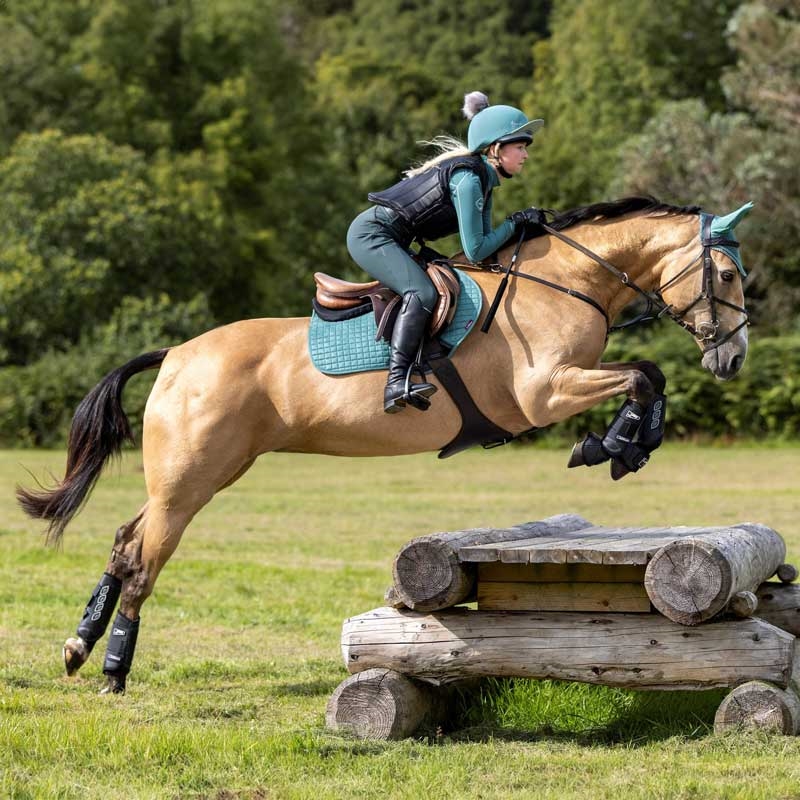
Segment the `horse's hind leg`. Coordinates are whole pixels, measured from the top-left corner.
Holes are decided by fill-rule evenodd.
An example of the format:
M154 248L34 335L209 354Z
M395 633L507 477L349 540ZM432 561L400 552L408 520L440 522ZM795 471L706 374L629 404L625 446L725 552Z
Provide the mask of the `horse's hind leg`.
M119 555L124 552L126 544L133 539L135 530L143 515L144 509L133 520L120 527L117 532L113 549L104 573L94 590L86 607L74 637L68 638L62 649L67 675L74 675L87 660L97 641L104 635L118 602L126 575L124 562Z
M131 670L138 632L141 607L152 592L161 570L175 551L186 528L196 513L221 489L238 479L252 464L254 459L244 453L244 443L240 441L238 454L232 436L220 442L216 435L205 440L188 461L181 455L172 457L179 449L169 448L163 440L144 451L145 465L152 465L148 471L148 502L137 520L120 529L108 565L122 581L119 610L114 620L107 648L103 669L108 681L105 692L120 693L125 691L127 676ZM228 448L224 458L219 457L226 443Z

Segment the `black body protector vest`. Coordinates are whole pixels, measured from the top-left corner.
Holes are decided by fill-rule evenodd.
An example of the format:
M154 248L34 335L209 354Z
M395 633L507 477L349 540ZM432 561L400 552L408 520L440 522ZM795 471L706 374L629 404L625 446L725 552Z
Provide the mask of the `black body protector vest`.
M375 204L394 210L408 227L414 238L435 240L458 232L458 218L450 195L449 184L453 172L459 169L469 169L479 176L485 203L492 188L487 166L480 155L465 155L446 160L417 175L405 179L382 191L368 194L368 199Z

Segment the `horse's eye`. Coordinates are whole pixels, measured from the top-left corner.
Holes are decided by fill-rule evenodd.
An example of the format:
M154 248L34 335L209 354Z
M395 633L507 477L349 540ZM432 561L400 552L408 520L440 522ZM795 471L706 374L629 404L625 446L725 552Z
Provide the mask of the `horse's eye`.
M735 276L734 272L730 270L724 270L721 274L721 278L723 282L729 283L733 281Z

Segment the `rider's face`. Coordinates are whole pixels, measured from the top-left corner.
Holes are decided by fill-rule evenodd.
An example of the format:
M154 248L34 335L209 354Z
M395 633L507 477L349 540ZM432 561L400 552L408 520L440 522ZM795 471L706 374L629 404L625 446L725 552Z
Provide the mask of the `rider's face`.
M497 154L499 165L510 175L518 175L522 170L525 162L528 156L527 145L525 142L513 142L499 146Z

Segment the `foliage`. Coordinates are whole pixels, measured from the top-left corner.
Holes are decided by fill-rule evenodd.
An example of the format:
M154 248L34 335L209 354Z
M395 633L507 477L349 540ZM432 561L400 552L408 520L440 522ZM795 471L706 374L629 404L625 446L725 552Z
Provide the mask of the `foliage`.
M609 182L615 175L618 150L627 138L638 131L665 100L698 96L719 108L723 101L718 82L722 67L732 60L722 35L727 19L739 0L681 0L667 4L651 0L579 0L562 0L555 5L551 21L553 36L536 44L534 85L525 99L525 106L546 119L546 127L537 141L534 167L522 180L529 195L539 205L563 208L601 200Z
M315 224L327 218L336 202L335 181L328 177L326 161L321 156L322 129L307 92L305 70L285 46L279 26L280 18L273 3L230 0L159 2L152 0L85 0L79 4L64 4L57 0L37 0L32 4L12 2L0 17L0 41L10 41L10 49L0 48L0 117L13 121L5 148L11 148L16 133L53 127L68 133L98 134L146 155L157 181L168 185L187 203L199 195L213 206L213 218L206 221L207 233L217 244L208 254L208 269L218 269L216 284L209 287L213 309L222 321L255 314L296 312L306 305L312 268L332 246L331 233ZM40 64L53 65L50 73L68 77L48 80L27 77ZM194 290L202 286L203 274L195 276ZM182 236L171 245L180 254ZM78 10L64 11L63 6L79 5ZM193 240L198 231L186 231Z
M50 349L26 366L9 366L0 369L0 440L8 446L55 446L66 441L73 412L84 395L108 372L140 353L177 344L213 326L213 319L204 296L199 295L186 302L175 303L166 295L142 299L124 298L108 322L84 334L76 345L65 352ZM135 431L140 430L144 406L155 376L150 379L131 381L125 393L125 407Z
M628 141L623 149L620 168L612 189L622 192L650 192L672 202L696 202L720 214L729 211L750 199L757 205L749 219L747 237L743 239L743 258L754 271L750 292L756 297L757 322L765 327L800 326L800 169L800 141L796 131L800 115L800 94L797 89L800 66L800 16L779 13L758 2L742 6L729 24L728 36L739 57L735 67L726 70L722 81L729 98L741 110L724 113L711 111L700 99L665 104L637 136Z
M464 138L467 126L459 111L464 92L481 89L496 103L512 103L546 120L523 176L503 185L494 202L496 218L530 203L561 208L635 192L682 204L699 203L720 214L752 198L757 204L742 238L744 259L753 274L747 289L757 328L767 333L800 330L800 139L795 135L800 115L800 11L787 0L677 0L669 5L649 0L510 0L501 4L411 0L262 0L5 0L0 3L0 365L35 366L46 352L54 358L97 339L123 302L158 303L162 293L181 305L203 292L212 324L249 316L307 314L314 270L363 278L345 251L345 234L351 218L366 205L366 193L395 181L405 167L430 155L416 144L445 132ZM756 433L790 435L791 423L742 421ZM13 441L35 441L25 424ZM442 251L459 248L453 239L439 244Z
M211 194L187 191L171 182L172 175L149 168L141 153L126 146L115 146L102 136L67 136L55 131L20 136L7 158L0 163L0 361L21 365L36 359L45 348L64 349L99 323L105 322L126 296L156 296L164 291L179 301L193 296L202 285L211 297L230 278L234 267L225 254L225 232L218 229L218 199Z

